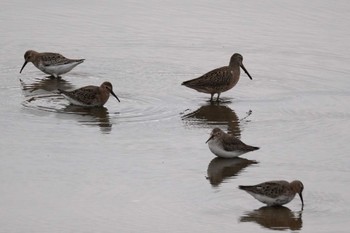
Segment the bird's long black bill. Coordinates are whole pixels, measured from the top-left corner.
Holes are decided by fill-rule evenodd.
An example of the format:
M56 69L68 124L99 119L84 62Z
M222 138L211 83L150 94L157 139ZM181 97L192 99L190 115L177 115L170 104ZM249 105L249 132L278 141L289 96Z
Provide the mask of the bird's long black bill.
M20 71L20 74L24 68L28 62L29 61L25 61Z
M208 143L214 136L212 134L210 137L205 143Z
M242 63L241 67L251 80L252 80L252 78L248 71L246 69Z
M120 101L116 94L111 90L110 89L110 93L120 102Z
M300 198L302 203L302 208L304 205L304 203L302 193L299 193Z

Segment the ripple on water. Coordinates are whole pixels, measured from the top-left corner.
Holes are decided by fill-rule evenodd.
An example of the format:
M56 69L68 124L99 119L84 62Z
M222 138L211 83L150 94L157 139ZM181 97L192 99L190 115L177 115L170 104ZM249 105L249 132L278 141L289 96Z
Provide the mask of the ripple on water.
M123 97L122 103L118 108L118 112L120 113L118 117L118 122L139 123L155 121L159 121L173 118L178 117L178 110L167 103L166 101L156 97L146 96L133 96L129 95Z
M41 81L28 85L23 85L23 92L27 99L22 104L24 107L43 111L60 113L74 115L78 116L78 121L83 124L94 125L100 125L110 126L114 123L141 123L153 121L158 121L178 117L178 110L170 107L162 99L148 96L120 96L121 103L113 103L113 99L111 98L108 103L109 107L95 108L89 108L70 105L68 101L64 97L54 92L64 84L66 90L70 84L67 82L60 82L54 84L55 80L39 80ZM86 116L91 116L90 118Z
M78 106L70 105L68 101L62 96L58 94L50 93L52 94L43 94L32 96L23 101L22 105L27 108L41 111L50 112L61 114L60 116L65 116L65 118L73 119L80 123L80 124L94 126L99 126L101 131L104 133L108 133L111 131L112 127L111 119L108 112L108 109L104 107L98 108L86 108Z

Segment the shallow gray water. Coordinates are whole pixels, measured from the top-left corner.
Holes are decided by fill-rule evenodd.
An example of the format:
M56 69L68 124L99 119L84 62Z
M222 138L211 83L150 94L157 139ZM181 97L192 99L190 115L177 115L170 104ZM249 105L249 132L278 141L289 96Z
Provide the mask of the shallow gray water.
M350 214L350 160L348 156L350 145L350 80L350 1L159 1L66 1L46 2L36 1L2 1L0 19L1 42L0 71L1 86L0 97L1 156L0 169L0 232L233 232L266 232L271 229L304 232L348 232L348 221ZM253 77L253 82L242 72L241 79L235 88L222 94L223 100L220 104L210 104L208 95L180 86L181 82L198 76L212 69L228 64L230 56L237 51L243 55L245 66ZM238 184L254 184L273 179L302 180L305 186L304 196L305 206L303 211L298 197L283 208L275 209L267 208L247 194L237 189ZM86 58L85 62L59 80L48 79L30 63L18 74L23 62L23 54L28 49L57 52L71 58ZM58 88L72 89L87 85L98 85L107 80L112 82L121 104L112 97L102 109L86 109L69 106L67 101L54 92ZM217 126L234 134L248 144L259 146L260 150L242 155L240 159L217 160L205 143L212 128Z

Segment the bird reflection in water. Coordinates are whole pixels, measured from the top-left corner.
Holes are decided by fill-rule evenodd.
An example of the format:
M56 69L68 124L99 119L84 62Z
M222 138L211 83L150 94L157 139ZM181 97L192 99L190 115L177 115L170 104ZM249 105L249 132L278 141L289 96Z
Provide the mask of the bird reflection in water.
M27 84L22 80L20 78L20 82L23 90L26 97L33 97L41 95L45 95L45 94L49 96L52 95L52 92L55 91L60 88L65 89L71 89L73 88L71 83L63 79L59 79L53 78L50 76L46 78L36 78L34 82L29 84Z
M193 125L206 126L204 127L210 126L210 128L217 126L227 126L227 130L229 134L233 134L235 137L240 138L241 134L240 126L239 124L251 114L250 110L243 119L239 119L237 115L234 110L225 105L221 105L215 102L207 105L202 106L198 109L192 112L182 116L182 120L186 122L186 124Z
M302 211L296 212L292 212L289 208L282 206L278 206L270 207L264 206L259 209L249 212L247 212L244 216L240 217L240 222L255 222L264 227L269 229L278 230L290 230L294 231L297 230L301 230L302 226Z
M232 178L239 175L245 168L254 164L258 164L258 162L253 160L249 160L244 158L239 158L239 157L227 159L228 158L221 158L217 157L212 160L211 161L208 166L207 173L207 178L212 186L215 187L222 183L225 179Z
M84 125L90 125L94 126L98 125L102 133L108 133L112 130L112 125L108 111L108 109L104 107L100 107L90 108L71 105L65 106L62 110L62 106L60 103L64 98L60 95L56 93L57 89L72 89L74 88L71 83L62 79L52 78L48 77L43 79L39 78L35 79L35 82L28 84L21 80L22 90L24 91L25 97L29 97L28 98L25 103L31 103L35 108L43 110L69 114L74 115L78 118L78 122L82 123Z
M93 107L95 108L84 107L72 105L68 105L63 109L59 111L61 112L71 114L79 115L79 117L78 122L79 122L84 125L88 125L93 126L97 125L99 126L102 133L107 133L111 132L112 128L112 123L110 122L110 118L107 107Z

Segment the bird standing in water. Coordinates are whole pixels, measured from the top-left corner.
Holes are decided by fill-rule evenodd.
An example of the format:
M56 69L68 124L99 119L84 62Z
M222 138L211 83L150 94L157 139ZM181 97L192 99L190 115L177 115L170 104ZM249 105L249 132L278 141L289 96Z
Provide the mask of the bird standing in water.
M112 83L108 82L103 82L100 87L96 86L87 86L71 91L66 91L59 89L58 90L71 104L79 106L88 107L100 107L104 105L107 101L111 93L120 103L119 99L113 91Z
M59 78L61 74L64 74L70 71L76 66L82 63L85 59L69 59L60 54L56 53L47 52L41 53L31 50L29 50L25 52L24 57L25 61L20 71L20 74L28 62L32 62L39 70L56 78Z
M218 128L214 128L211 133L211 134L210 138L205 142L208 143L209 148L216 156L224 158L233 158L243 154L252 151L257 150L260 148L253 146L247 145L237 138L232 135L230 135Z
M217 101L219 101L220 94L225 91L229 90L235 86L239 80L240 76L240 69L241 67L252 81L252 78L246 69L243 64L243 58L241 54L236 53L231 56L229 65L215 69L197 78L183 82L182 85L196 90L199 92L207 93L211 95L210 101L213 101L213 97L217 92Z
M246 191L259 201L268 205L269 206L274 206L283 205L288 203L293 200L297 192L299 195L302 203L302 207L304 205L302 193L304 187L302 182L298 180L295 180L289 183L289 182L282 180L277 181L270 181L251 186L247 186L239 185L239 189Z

